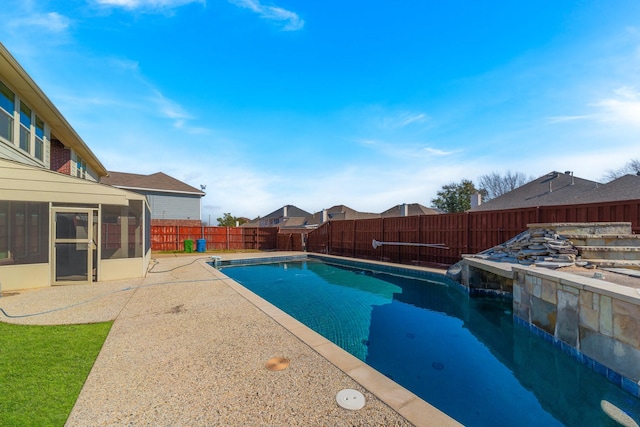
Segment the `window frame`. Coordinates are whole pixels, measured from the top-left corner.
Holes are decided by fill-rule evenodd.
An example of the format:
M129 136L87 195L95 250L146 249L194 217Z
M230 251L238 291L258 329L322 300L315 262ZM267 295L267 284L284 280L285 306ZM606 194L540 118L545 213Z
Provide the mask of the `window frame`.
M4 82L0 81L0 97L2 97L11 103L12 111L8 111L3 104L3 102L0 102L0 115L6 116L7 122L8 135L4 135L0 132L0 137L8 141L13 144L15 139L15 130L14 128L17 97L14 91L9 88ZM9 100L9 94L13 95L13 100Z
M86 179L86 174L87 166L86 162L81 156L76 153L75 152L76 162L76 176L77 178Z
M32 146L31 141L33 122L33 117L34 113L33 109L29 107L26 103L20 100L19 116L20 120L20 126L19 139L18 143L20 149L27 153L31 154L31 148Z
M33 155L37 160L44 161L44 152L46 133L45 134L46 125L43 119L34 113L34 151ZM41 126L38 125L40 121ZM40 130L40 135L38 131L38 130Z
M48 146L50 139L50 129L46 121L38 115L36 111L18 95L19 94L3 81L0 79L0 122L4 128L5 124L7 132L3 133L0 130L0 141L8 143L35 160L44 166L48 164L45 156L48 151ZM13 111L7 111L6 107L12 107ZM12 101L9 96L13 97Z

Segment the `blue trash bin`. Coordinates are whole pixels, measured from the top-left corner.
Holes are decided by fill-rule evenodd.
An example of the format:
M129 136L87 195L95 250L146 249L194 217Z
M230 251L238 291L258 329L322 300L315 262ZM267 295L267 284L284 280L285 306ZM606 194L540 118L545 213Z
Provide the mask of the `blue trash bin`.
M206 252L206 239L199 239L197 240L196 251L199 252Z

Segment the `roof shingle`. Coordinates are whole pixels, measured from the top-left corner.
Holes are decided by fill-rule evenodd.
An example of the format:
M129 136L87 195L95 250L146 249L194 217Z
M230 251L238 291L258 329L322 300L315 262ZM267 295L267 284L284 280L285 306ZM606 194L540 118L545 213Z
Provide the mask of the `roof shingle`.
M563 173L554 171L538 178L505 194L471 209L471 211L483 211L559 205L597 203L615 201L640 199L640 176L632 175L627 175L605 184L576 177L569 173Z
M101 183L115 187L136 190L167 192L180 193L196 194L204 196L204 192L161 172L158 172L150 175L146 175L118 172L109 172L109 176L101 178Z

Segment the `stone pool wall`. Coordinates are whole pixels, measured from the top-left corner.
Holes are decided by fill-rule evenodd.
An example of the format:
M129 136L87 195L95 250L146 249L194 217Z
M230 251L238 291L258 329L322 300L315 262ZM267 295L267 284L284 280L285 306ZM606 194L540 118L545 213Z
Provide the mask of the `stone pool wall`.
M589 366L639 398L640 366L640 293L635 289L592 278L575 276L570 274L540 268L513 266L513 310L516 322L530 329L575 358Z

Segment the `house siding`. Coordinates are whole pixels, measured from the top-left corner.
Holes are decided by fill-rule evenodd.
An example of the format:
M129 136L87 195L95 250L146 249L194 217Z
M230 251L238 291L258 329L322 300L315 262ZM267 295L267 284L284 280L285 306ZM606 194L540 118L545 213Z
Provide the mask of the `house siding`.
M7 143L0 141L0 158L18 162L24 164L32 166L43 167L36 160L23 153L17 149Z
M171 195L156 193L146 193L151 209L151 219L183 219L200 220L200 196L192 196L176 194Z

